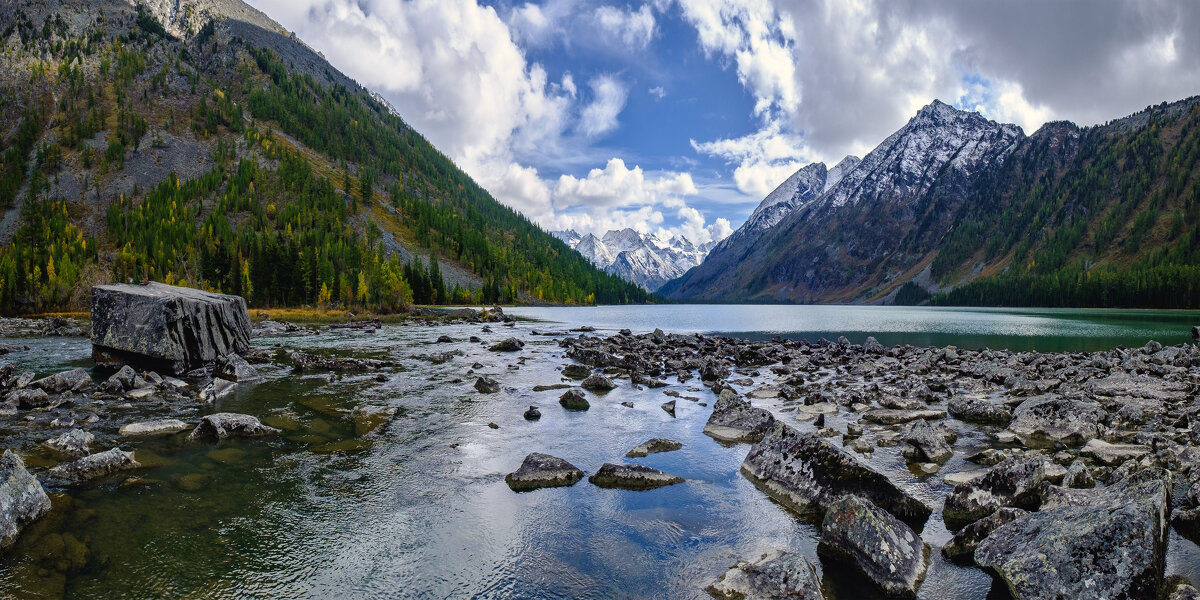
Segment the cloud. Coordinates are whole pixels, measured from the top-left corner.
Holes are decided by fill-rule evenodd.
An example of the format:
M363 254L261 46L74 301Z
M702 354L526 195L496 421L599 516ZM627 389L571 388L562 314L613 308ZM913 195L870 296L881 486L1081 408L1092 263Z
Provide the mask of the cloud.
M665 89L661 86L656 86L649 89L648 93L656 98L656 100L662 100L666 95Z
M604 34L620 40L627 47L631 49L644 49L654 37L656 22L655 18L648 4L644 4L637 11L620 9L612 6L603 6L596 8L592 15L596 24Z
M790 175L810 161L802 135L783 133L784 125L776 120L756 132L737 138L722 139L706 142L691 141L692 147L698 152L724 158L728 163L736 165L733 175L738 190L745 194L758 198L764 197Z
M712 241L719 241L732 234L733 230L727 218L718 218L711 224L707 224L704 214L700 211L691 207L681 207L676 216L682 220L680 225L662 230L673 236L681 236L697 244L703 244Z
M622 158L611 158L603 169L592 169L586 177L580 178L567 174L561 176L554 188L554 206L561 209L576 206L584 206L594 208L644 206L671 202L678 197L697 194L696 187L689 173L666 173L656 177L647 177L639 165L629 169Z
M589 84L592 90L593 98L592 102L583 109L579 122L579 130L588 137L595 137L616 129L618 124L618 115L624 107L628 96L628 88L624 85L613 75L603 75L592 79Z

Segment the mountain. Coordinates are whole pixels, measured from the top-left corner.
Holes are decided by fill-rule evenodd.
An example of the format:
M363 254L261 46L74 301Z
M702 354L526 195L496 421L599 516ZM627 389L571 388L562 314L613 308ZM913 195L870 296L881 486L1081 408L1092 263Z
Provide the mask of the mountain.
M1200 257L1194 249L1199 241L1196 162L1200 155L1200 109L1196 97L1172 104L1163 104L1105 125L1086 128L1063 122L1048 123L1029 137L1014 125L1000 124L935 100L817 196L802 199L776 223L764 229L750 221L711 253L701 265L659 290L668 297L684 301L845 302L936 302L986 304L1200 306ZM797 196L791 189L812 189L789 181L813 182L824 165L806 166L772 195ZM779 203L768 196L756 214Z
M654 291L668 281L676 278L700 263L716 243L711 242L697 246L688 239L678 235L665 239L653 233L642 234L630 228L607 231L601 239L592 234L581 235L573 230L553 232L555 236L577 251L593 264L609 273L634 283L649 291Z
M0 209L0 312L21 312L85 308L92 284L110 281L157 280L242 294L255 306L332 305L395 309L413 302L642 302L646 291L600 270L516 212L500 204L413 129L381 97L354 82L268 16L238 0L16 0L0 9Z

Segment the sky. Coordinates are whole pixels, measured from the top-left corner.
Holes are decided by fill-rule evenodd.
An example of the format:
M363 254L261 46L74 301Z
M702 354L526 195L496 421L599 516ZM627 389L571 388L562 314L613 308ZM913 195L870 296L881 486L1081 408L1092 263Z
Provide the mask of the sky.
M820 160L831 166L848 154L864 155L934 99L1033 131L1049 120L1070 120L1085 126L1105 122L1156 104L1200 94L1200 2L1058 0L1054 1L752 0L249 0L363 85L382 94L405 119L498 199L547 229L598 233L625 227L704 242L729 235L770 191L801 166Z

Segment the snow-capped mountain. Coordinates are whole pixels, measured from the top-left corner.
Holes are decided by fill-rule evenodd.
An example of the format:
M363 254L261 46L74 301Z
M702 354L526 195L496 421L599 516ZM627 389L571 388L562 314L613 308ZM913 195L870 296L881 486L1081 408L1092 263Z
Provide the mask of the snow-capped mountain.
M817 301L860 299L865 292L906 273L931 252L953 224L958 211L967 201L975 173L1002 162L1026 137L1018 126L993 122L974 112L960 111L935 99L860 161L851 155L829 170L820 162L803 167L771 193L736 232L715 248L700 266L660 290L672 298L726 301L764 300Z
M666 239L654 233L643 234L630 228L606 232L601 238L591 234L580 234L573 230L551 232L597 266L612 274L619 276L650 291L657 290L663 283L676 278L702 262L704 258L714 246L714 242L697 245L687 238L677 235Z

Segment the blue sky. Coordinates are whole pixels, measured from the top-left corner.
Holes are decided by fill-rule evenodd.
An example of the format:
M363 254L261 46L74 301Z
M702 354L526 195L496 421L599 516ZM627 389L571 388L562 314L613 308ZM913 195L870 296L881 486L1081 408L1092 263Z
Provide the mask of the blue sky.
M250 0L325 56L338 68L388 99L399 113L499 199L547 228L598 232L626 226L704 241L728 235L767 193L798 168L815 160L832 165L847 154L863 155L935 98L1032 131L1049 119L1065 119L1089 125L1200 92L1200 4L1153 0L1099 3L1069 0L1054 3L909 0Z

